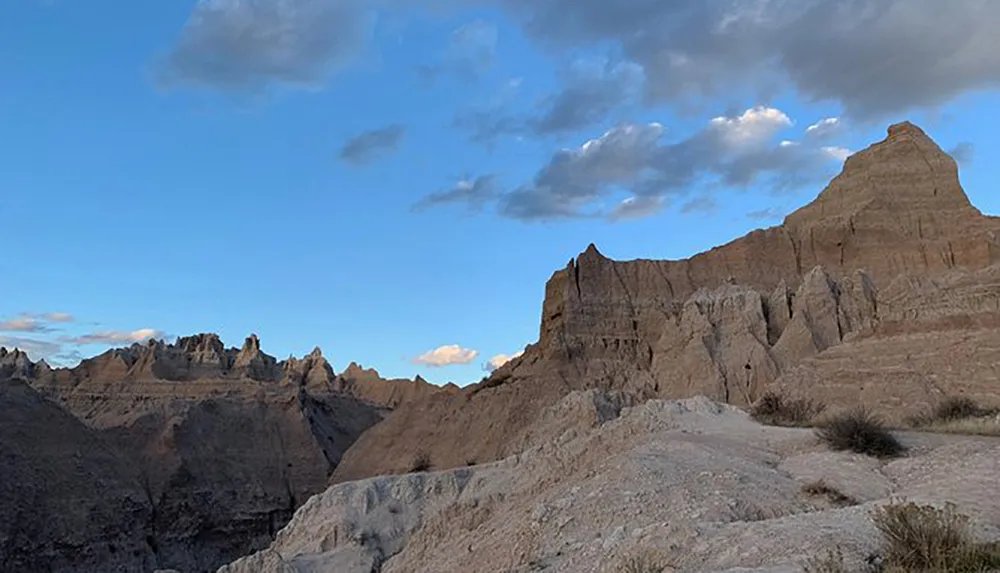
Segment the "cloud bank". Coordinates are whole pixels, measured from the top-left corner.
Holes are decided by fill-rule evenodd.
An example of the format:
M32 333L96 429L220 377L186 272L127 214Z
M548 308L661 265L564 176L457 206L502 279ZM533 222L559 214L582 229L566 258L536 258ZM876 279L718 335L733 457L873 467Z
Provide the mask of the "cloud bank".
M497 212L502 216L525 221L596 217L617 221L651 216L698 186L710 189L746 187L756 183L778 193L821 180L850 152L843 148L824 144L828 138L806 131L799 140L774 141L778 134L793 127L793 121L782 111L772 107L756 106L739 115L715 117L700 131L674 142L664 142L668 130L660 123L620 124L576 148L557 151L530 181L504 193L492 187L487 192L466 192L469 186L427 196L420 204L472 203L479 205L495 199ZM710 196L701 196L682 207L688 212L709 210L715 206ZM622 193L626 196L609 208L606 203ZM826 122L824 129L837 122Z

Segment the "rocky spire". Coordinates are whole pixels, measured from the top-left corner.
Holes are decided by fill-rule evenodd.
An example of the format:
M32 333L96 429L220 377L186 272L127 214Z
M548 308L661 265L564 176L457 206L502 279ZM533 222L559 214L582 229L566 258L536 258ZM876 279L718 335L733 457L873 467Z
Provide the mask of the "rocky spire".
M17 348L9 352L6 348L0 347L0 380L15 378L30 380L34 378L37 372L38 366L28 357L27 353Z
M262 352L260 348L260 341L255 333L246 338L242 347L233 359L232 371L236 375L262 381L278 381L281 377L281 370L275 358Z

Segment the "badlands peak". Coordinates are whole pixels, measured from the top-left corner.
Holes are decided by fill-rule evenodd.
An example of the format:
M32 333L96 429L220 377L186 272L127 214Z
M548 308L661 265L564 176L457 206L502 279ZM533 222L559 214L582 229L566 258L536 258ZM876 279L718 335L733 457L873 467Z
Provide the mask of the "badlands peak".
M922 129L910 122L903 122L889 126L886 138L848 157L841 172L819 195L816 200L788 216L784 226L807 228L814 225L849 224L849 219L865 211L874 212L883 217L900 217L902 225L920 225L920 216L927 215L941 224L973 219L981 214L972 206L960 183L957 163L932 140ZM933 228L931 232L952 231L957 229Z

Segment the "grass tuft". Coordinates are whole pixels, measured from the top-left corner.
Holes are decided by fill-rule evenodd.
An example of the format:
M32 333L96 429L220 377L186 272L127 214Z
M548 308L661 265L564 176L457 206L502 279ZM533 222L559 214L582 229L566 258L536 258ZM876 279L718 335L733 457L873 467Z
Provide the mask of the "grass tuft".
M846 507L856 505L859 503L856 499L843 493L827 484L821 479L816 481L803 485L801 491L810 496L826 498L832 505L839 507Z
M673 569L651 553L645 553L627 559L618 567L618 573L664 573Z
M905 452L905 448L891 432L886 428L881 419L861 406L828 418L817 425L816 435L831 448L838 451L850 451L879 458L889 458L898 456Z
M824 411L826 405L808 398L788 399L774 392L768 392L763 395L751 406L750 411L751 418L763 424L774 426L795 427L803 427L810 426L818 415Z
M926 431L948 433L982 435L1000 435L1000 409L982 406L969 397L959 396L954 396L945 399L929 412L907 418L907 424L912 427Z
M943 508L912 503L896 503L876 508L872 514L875 525L885 538L886 550L883 561L888 571L938 572L943 573L970 573L986 571L1000 567L1000 547L974 543L968 530L968 518L956 512L954 504L948 504Z

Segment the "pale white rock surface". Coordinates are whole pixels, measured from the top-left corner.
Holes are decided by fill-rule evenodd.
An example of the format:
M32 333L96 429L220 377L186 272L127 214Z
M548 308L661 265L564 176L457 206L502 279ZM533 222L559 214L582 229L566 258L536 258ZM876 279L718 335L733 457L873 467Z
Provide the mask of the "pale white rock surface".
M652 551L679 571L780 573L800 570L804 560L839 546L854 566L880 551L880 537L869 515L874 506L899 498L938 504L953 502L971 518L977 535L985 540L1000 539L1000 503L995 480L1000 470L999 439L908 433L900 437L911 449L907 457L887 462L853 454L829 452L809 430L763 427L741 410L702 398L673 401L654 400L631 408L622 395L591 390L572 393L544 413L521 454L494 463L439 472L379 477L336 485L306 501L268 549L219 569L219 573L321 573L515 572L594 573L613 571L628 557ZM804 484L821 479L860 503L842 508L801 492Z

